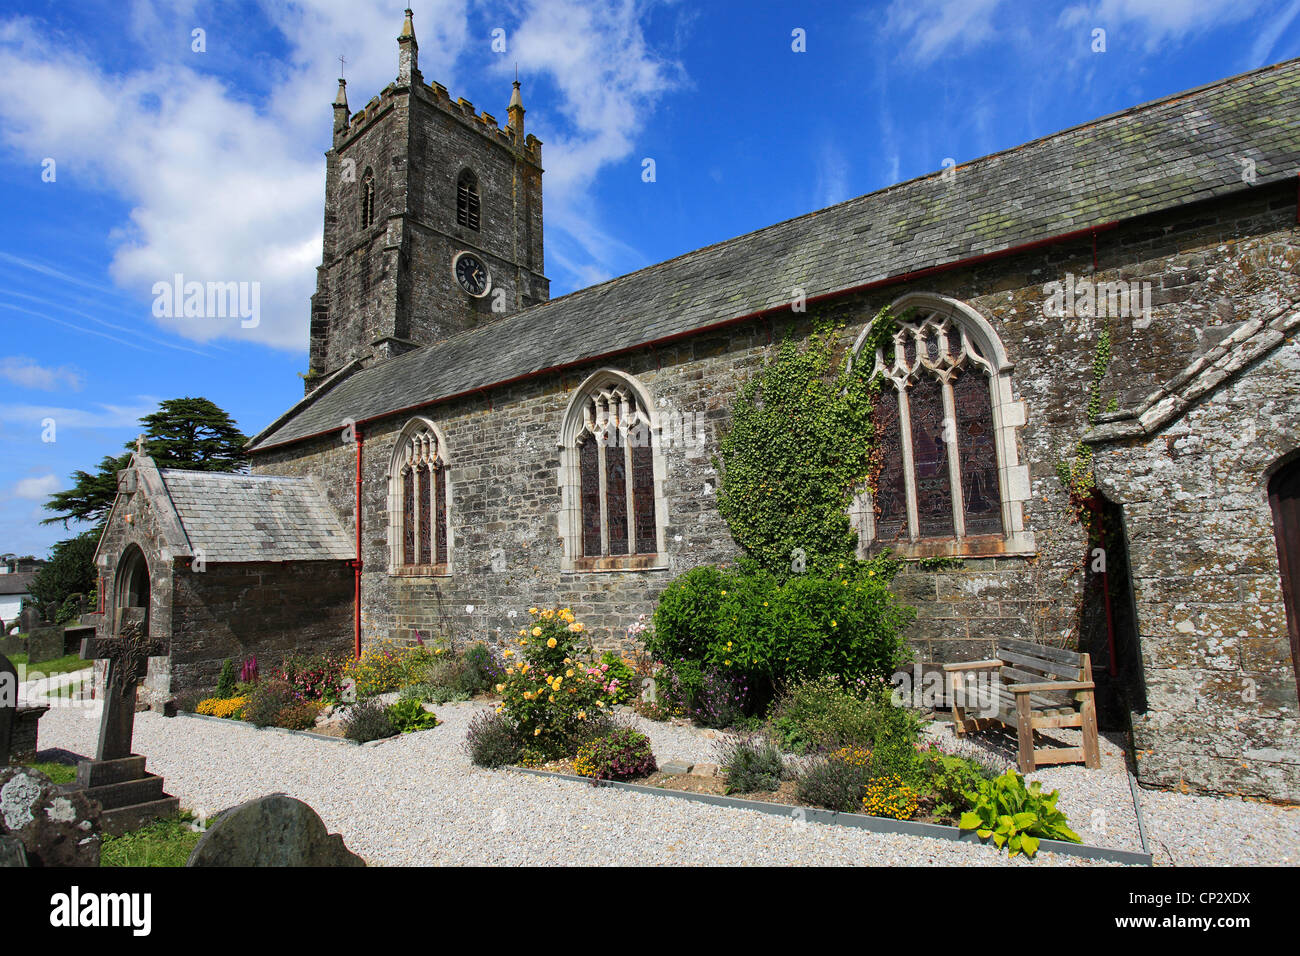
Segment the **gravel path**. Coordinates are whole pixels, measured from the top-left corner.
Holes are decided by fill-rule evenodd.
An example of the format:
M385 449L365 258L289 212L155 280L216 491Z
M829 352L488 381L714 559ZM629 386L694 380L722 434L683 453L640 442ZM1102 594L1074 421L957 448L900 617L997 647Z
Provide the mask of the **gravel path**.
M495 864L500 865L1032 865L981 846L933 839L876 834L843 827L801 823L769 815L472 767L461 748L469 718L485 705L464 702L436 708L444 723L434 730L360 747L210 721L143 713L136 720L135 745L186 808L208 814L277 790L305 800L369 863L385 865ZM1297 861L1299 814L1264 805L1143 792L1149 804L1148 825L1178 863L1280 863ZM77 710L55 707L41 720L41 746L85 754L92 751L97 723ZM651 738L658 759L711 760L716 732L638 721ZM1074 797L1067 812L1089 816L1094 806L1107 810L1106 833L1079 833L1118 846L1137 846L1122 817L1118 788L1098 782L1088 796ZM1042 773L1046 785L1063 787L1082 787L1083 768L1060 768ZM1076 858L1042 853L1034 865L1097 865ZM1187 828L1208 823L1197 843ZM1123 780L1122 775L1097 773L1092 777Z

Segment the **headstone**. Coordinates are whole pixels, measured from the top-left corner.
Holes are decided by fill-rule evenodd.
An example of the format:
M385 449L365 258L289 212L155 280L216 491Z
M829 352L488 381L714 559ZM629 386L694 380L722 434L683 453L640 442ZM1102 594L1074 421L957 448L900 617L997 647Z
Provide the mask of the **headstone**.
M6 835L0 837L0 868L16 868L28 866L25 850L21 841L15 837Z
M145 631L145 613L143 608L122 608L117 611L114 637L83 641L82 658L108 660L101 725L95 759L79 762L77 770L77 783L88 797L99 802L103 809L102 824L105 833L117 836L154 820L174 814L179 809L179 799L165 794L163 777L145 772L146 757L132 754L132 744L137 688L147 669L148 657L166 650L162 643L150 639Z
M101 837L99 807L80 790L66 791L53 783L44 773L24 767L0 768L0 841L7 837L16 839L21 845L28 865L37 867L99 866Z
M12 736L17 715L18 678L16 669L8 658L0 653L0 768L9 765Z
M42 623L27 631L26 648L29 669L40 662L57 659L64 655L64 628L60 625Z
M189 857L187 866L254 867L360 867L366 865L363 859L347 849L340 834L329 834L319 815L306 803L281 793L277 793L247 802L222 813L202 836Z
M41 624L41 615L38 609L34 605L28 604L21 609L19 616L19 629L21 633L29 634L37 627Z

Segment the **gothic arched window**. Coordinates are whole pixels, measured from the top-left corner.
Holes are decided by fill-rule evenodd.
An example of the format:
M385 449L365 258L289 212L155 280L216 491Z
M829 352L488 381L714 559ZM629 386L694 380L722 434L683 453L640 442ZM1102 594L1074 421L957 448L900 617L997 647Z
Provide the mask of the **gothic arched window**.
M912 294L890 306L898 326L890 346L878 349L874 357L858 355L857 361L874 360L873 373L881 379L875 410L877 469L869 488L857 497L853 515L864 553L878 547L889 547L906 556L1026 553L1034 550L1033 536L1023 528L1023 503L1028 497L1028 469L1018 464L1015 429L1024 423L1024 404L1012 400L1009 362L992 326L970 307L946 297Z
M396 444L390 471L391 563L395 571L434 573L448 573L450 561L449 504L450 495L445 444L435 426L425 420L414 420L404 429Z
M576 391L570 403L560 441L562 496L561 528L567 568L591 570L652 566L661 549L665 504L660 493L662 469L658 435L648 394L633 378L608 370L594 374Z
M463 170L459 176L457 186L457 221L459 225L478 231L480 224L480 202L477 178L471 170Z
M361 195L361 228L367 228L375 222L375 188L373 171L369 168L363 173Z

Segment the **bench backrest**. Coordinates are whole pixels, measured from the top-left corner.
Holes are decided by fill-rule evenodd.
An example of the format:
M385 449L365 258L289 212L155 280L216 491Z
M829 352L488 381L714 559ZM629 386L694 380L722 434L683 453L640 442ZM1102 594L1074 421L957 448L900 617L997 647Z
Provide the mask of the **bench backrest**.
M999 639L996 656L1004 663L1000 672L1003 683L1039 683L1047 681L1092 681L1089 655L1013 639Z

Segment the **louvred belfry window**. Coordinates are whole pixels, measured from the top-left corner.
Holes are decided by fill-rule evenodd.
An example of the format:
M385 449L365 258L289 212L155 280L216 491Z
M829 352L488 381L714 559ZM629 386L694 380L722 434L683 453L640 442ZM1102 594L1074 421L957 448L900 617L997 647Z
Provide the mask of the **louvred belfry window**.
M658 548L653 440L648 416L631 389L616 382L590 392L583 400L581 427L574 441L577 452L577 489L582 557L591 558L655 554Z
M1000 483L992 400L993 366L964 328L950 316L935 312L900 320L892 344L892 357L878 350L874 372L883 378L874 411L878 466L870 499L873 542L885 545L936 539L962 539L1003 534L1003 497Z
M457 221L459 225L478 231L480 225L480 203L477 179L472 172L467 170L462 172L458 180L457 189Z
M399 564L408 567L430 567L446 565L448 561L447 496L447 470L440 452L438 439L429 428L419 428L402 443L397 476L401 484L401 526L400 530L401 552Z
M375 188L373 172L367 168L363 176L361 195L361 227L366 228L375 223Z

